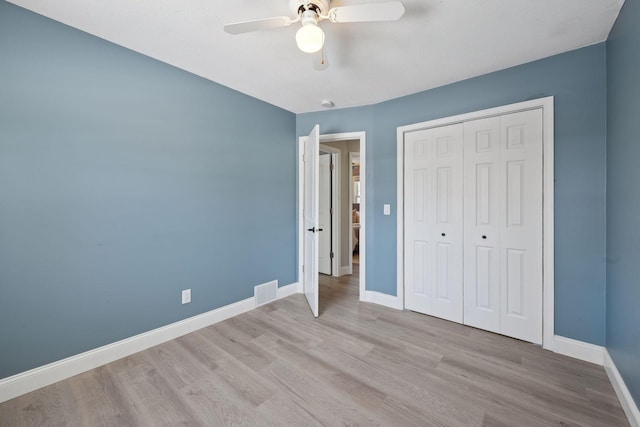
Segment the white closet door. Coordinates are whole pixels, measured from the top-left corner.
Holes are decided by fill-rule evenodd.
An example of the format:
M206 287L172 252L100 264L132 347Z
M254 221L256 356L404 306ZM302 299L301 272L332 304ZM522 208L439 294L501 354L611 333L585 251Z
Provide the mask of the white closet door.
M464 324L540 344L542 341L542 110L532 110L497 117L466 122L464 130L465 197L464 220L465 237L464 244Z
M500 117L494 117L466 122L464 126L464 192L465 196L464 217L464 324L495 332L500 332L500 256L502 213L500 182L503 175L503 170L500 158Z
M542 110L539 109L501 116L502 159L504 170L505 183L502 187L501 197L504 201L502 236L502 254L503 260L500 271L501 295L501 306L500 333L538 344L542 344L542 237L543 233L542 214L543 179L542 172Z
M405 137L405 249L405 305L408 309L458 322L463 321L462 284L462 197L463 193L462 168L463 124L459 124L408 133Z

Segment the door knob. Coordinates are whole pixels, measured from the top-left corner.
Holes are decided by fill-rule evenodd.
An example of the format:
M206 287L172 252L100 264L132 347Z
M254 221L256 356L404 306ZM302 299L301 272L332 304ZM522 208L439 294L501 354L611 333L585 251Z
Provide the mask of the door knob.
M487 239L487 237L488 236L484 235L483 234L482 239Z
M440 234L444 237L446 236L446 233L444 233Z
M319 231L317 232L322 231L324 230L321 228L315 229L317 228L313 227L311 228L306 230L309 231L316 233L314 232Z

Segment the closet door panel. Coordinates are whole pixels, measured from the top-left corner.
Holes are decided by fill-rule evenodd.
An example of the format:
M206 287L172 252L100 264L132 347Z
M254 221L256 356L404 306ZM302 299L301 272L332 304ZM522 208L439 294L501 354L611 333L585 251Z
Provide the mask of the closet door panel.
M432 189L434 208L434 222L431 229L434 246L432 277L434 288L431 314L445 319L462 323L463 319L463 206L463 125L459 124L432 129L435 149L433 160L434 168L434 185Z
M501 283L501 333L510 336L539 344L542 343L542 206L542 187L543 183L542 168L542 111L538 109L501 116L502 158L505 170L505 182L503 190L505 205L505 221L502 233L502 256L504 261L500 269Z
M463 138L462 125L454 125L408 133L405 138L405 305L408 309L458 322L462 322L462 178L462 152Z
M464 324L495 332L500 331L500 232L501 220L500 179L502 175L502 168L500 160L500 119L496 117L466 122L464 128Z
M405 248L405 305L407 309L423 313L429 313L431 308L431 259L431 247L433 243L430 233L430 225L433 221L432 208L430 204L430 195L432 168L431 156L433 136L430 131L418 131L405 134Z

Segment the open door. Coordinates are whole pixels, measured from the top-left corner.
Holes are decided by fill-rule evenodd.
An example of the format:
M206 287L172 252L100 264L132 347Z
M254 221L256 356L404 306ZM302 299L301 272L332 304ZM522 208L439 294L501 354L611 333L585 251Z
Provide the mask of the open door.
M319 226L319 125L315 125L304 145L303 161L304 165L303 215L304 221L304 261L303 265L304 287L304 292L314 316L318 317L318 298L319 294L318 287L318 233L323 231Z

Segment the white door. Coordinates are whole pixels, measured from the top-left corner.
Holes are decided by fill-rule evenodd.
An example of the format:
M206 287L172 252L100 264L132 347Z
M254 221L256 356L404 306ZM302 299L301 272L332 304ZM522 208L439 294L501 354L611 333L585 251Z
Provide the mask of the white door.
M405 135L405 258L405 305L408 309L461 323L463 319L463 234L462 230L463 212L463 163L462 159L463 137L463 124L447 126L412 132Z
M464 323L473 326L539 344L542 342L542 111L538 109L465 123L464 154L465 171L464 252Z
M332 250L331 243L331 174L332 154L321 154L319 160L319 206L318 215L319 227L322 231L318 235L318 255L319 273L329 275L331 275L331 254Z
M543 191L542 158L543 160L542 109L501 116L502 159L506 181L502 188L504 205L503 209L502 254L503 260L500 271L501 295L501 333L506 335L542 345L542 319L543 225L542 221L543 211L542 199Z
M318 317L318 235L317 230L319 226L318 217L319 181L318 176L319 172L318 168L319 158L319 126L315 125L304 144L304 152L303 156L304 170L303 208L304 228L304 259L303 266L304 292L314 316Z
M464 184L465 189L464 230L464 324L499 333L500 329L500 231L502 222L501 197L499 181L503 175L500 159L500 117L468 121L464 126L464 169L465 173Z

